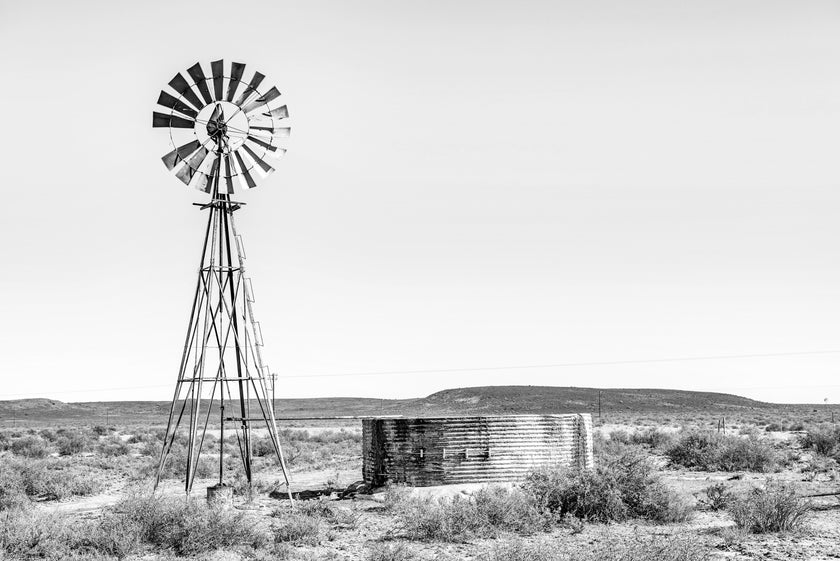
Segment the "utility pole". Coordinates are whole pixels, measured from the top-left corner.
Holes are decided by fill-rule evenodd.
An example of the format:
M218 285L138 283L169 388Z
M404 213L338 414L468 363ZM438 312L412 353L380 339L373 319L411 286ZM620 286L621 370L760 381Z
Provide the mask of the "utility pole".
M601 408L601 398L602 392L600 389L598 392L598 417L599 423L600 425L602 421L601 414L602 409Z
M275 391L276 385L276 381L279 376L275 373L271 374L272 386L272 410L275 420L276 418Z

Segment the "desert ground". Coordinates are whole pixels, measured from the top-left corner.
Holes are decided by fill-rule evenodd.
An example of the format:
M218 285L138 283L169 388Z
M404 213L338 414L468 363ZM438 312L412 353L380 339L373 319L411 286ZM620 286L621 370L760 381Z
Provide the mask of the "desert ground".
M6 424L0 431L0 558L96 559L329 560L569 560L840 559L840 430L831 422L831 412L819 406L778 406L718 399L714 407L663 407L661 396L653 395L622 409L615 395L602 400L602 418L595 417L596 470L586 475L561 469L536 471L526 481L509 484L367 489L355 484L361 480L361 428L359 420L284 420L280 424L295 491L319 491L313 500L286 501L279 467L264 436L255 438L256 476L250 491L242 478L232 435L228 437L225 480L235 488L234 505L206 505L205 488L217 482L218 435L213 435L202 459L191 499L185 498L182 479L185 458L183 446L176 446L157 493L151 491L166 417L133 422L140 409L124 412L111 403L108 425L95 418L87 423L72 410L69 414L36 415L43 403L4 402L0 407ZM448 398L471 404L474 412L531 412L514 392L500 398L477 390L470 394L458 390ZM391 404L375 403L375 407L390 412ZM14 406L18 412L10 424L8 412ZM577 404L554 400L568 410ZM726 417L726 433L718 429Z

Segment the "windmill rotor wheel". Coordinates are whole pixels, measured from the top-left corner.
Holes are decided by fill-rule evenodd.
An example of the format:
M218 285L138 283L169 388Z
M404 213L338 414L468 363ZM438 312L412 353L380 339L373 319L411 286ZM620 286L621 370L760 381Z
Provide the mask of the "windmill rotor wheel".
M153 113L152 127L167 128L172 150L162 157L163 164L182 182L203 192L212 193L218 184L218 194L230 195L235 192L256 187L258 180L267 177L274 169L270 162L286 153L285 142L290 133L288 110L277 87L264 86L264 75L256 71L249 79L245 80L245 64L234 62L228 67L223 60L216 60L208 66L196 63L184 73L177 73L160 93L157 103L159 107Z

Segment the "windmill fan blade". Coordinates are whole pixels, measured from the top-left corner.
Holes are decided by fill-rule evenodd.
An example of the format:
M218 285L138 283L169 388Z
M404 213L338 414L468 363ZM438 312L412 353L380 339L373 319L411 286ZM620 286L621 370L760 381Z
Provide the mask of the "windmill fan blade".
M212 186L211 177L206 174L202 172L196 172L197 179L194 180L194 187L197 189L206 193L210 193Z
M277 119L281 119L288 118L289 114L288 113L287 107L288 106L284 105L280 107L275 109L274 109L269 112L263 113L264 116L269 117L273 117Z
M222 93L223 85L224 63L223 60L212 61L211 66L214 86L215 100L218 101L223 101L223 97Z
M196 171L188 165L184 165L176 174L177 178L187 185L189 185Z
M270 144L252 135L249 135L246 140L253 142L258 145L271 151L275 151L277 147Z
M261 105L266 104L273 100L277 98L281 95L279 91L276 87L272 87L267 93L248 103L247 105L243 107L243 110L246 114L252 111Z
M231 74L226 97L226 101L231 102L241 80L245 67L245 63L232 62Z
M255 72L254 76L251 80L246 88L240 96L234 103L238 106L242 105L252 93L256 91L256 89L264 79L264 75L258 72Z
M209 153L205 148L201 147L196 153L189 158L176 174L179 179L186 184L187 184L188 186Z
M213 100L210 94L207 84L207 80L200 63L197 63L188 69L188 72L193 79L205 102L205 104L210 104Z
M277 138L282 138L289 137L290 135L290 128L288 127L282 127L284 128L279 128L275 129L273 135Z
M194 92L185 78L179 73L168 83L171 87L193 105L199 111L205 106L199 99Z
M162 90L157 101L159 105L173 109L181 113L194 119L198 117L198 113L190 107L173 96Z
M167 169L171 171L179 162L185 159L201 146L198 140L195 140L178 148L165 155L162 159Z
M274 168L268 164L262 159L247 145L242 146L249 155L262 169L266 174L273 172Z
M163 127L182 128L193 129L195 122L192 120L187 119L174 115L157 112L153 112L153 127Z
M254 180L244 162L239 152L234 152L235 156L238 163L241 171L241 175L245 178L248 188L253 188L257 185Z

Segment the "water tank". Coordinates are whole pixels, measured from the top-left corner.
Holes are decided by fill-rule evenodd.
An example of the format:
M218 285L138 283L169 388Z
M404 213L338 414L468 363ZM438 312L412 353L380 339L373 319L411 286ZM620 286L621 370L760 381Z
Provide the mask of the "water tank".
M544 467L561 466L590 469L594 466L592 447L592 423L590 414L566 414L562 415L507 415L419 418L368 418L363 420L363 476L366 484L374 487L395 483L418 486L519 481L530 471Z

